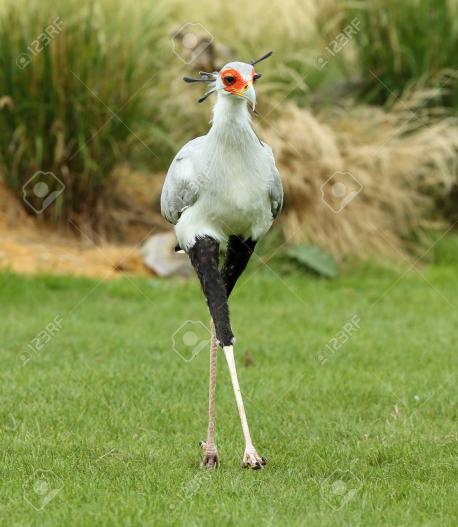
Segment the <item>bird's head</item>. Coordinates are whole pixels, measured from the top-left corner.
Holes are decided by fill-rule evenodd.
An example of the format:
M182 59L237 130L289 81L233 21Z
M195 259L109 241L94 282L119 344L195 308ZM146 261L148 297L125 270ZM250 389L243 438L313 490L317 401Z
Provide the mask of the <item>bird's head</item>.
M195 82L209 83L209 88L204 96L197 101L202 102L210 95L215 92L219 95L225 97L234 97L247 100L250 104L253 110L255 109L256 99L256 93L253 85L262 75L255 70L255 65L271 56L272 52L269 52L257 60L250 63L238 62L229 62L218 71L213 73L199 72L201 78L195 79L188 77L184 77L185 81L190 83Z
M255 71L254 65L241 62L230 62L223 67L218 73L215 83L215 88L217 92L223 96L233 96L246 99L254 110L256 102L256 94L253 84L261 75Z

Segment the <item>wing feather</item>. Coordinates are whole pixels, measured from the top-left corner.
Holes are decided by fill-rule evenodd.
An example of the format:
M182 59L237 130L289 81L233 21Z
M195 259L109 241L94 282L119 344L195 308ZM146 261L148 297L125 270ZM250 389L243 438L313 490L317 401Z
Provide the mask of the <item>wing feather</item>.
M204 138L198 137L185 145L178 153L174 159L167 173L161 195L161 213L166 220L173 224L177 223L183 211L194 204L198 199L200 191L199 178L195 166L195 162L196 156Z
M275 163L275 159L271 147L265 143L262 144L267 150L272 162L271 169L271 181L269 189L269 193L271 205L271 209L273 218L276 218L280 213L282 209L283 205L283 188L281 178L278 170Z

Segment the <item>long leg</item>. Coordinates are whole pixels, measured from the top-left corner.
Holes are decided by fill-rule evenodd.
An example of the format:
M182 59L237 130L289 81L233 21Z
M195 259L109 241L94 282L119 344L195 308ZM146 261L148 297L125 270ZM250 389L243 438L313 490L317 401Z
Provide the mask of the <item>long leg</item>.
M217 468L219 461L215 438L215 405L216 383L218 345L213 320L211 320L211 333L210 356L209 392L209 416L207 438L206 442L201 442L201 446L204 454L202 465L208 468Z
M250 239L244 240L240 237L232 235L229 239L225 261L221 272L228 298L238 279L246 267L255 247L256 242ZM245 443L245 450L242 462L244 467L250 467L257 469L266 464L266 459L258 455L253 445L250 433L236 370L233 346L224 346L224 351L231 377L232 384L240 417Z
M235 363L233 347L232 345L223 348L230 373L233 388L241 422L245 443L245 449L242 464L243 467L250 467L254 469L259 469L268 462L266 458L259 456L256 451L253 445L246 416L241 392L238 380Z
M215 402L217 359L218 343L215 332L215 327L212 319L211 322L210 367L209 392L209 421L208 425L207 442L200 442L204 453L203 465L212 468L217 466L219 462L215 440ZM237 236L231 236L229 240L225 261L221 271L222 278L226 289L227 298L233 289L237 280L245 268L254 249L256 242L250 239L245 241Z
M233 350L233 344L234 338L230 324L227 300L228 292L230 293L237 279L247 264L252 251L245 251L245 257L236 262L235 256L240 256L240 252L234 248L242 242L243 247L249 247L239 238L233 240L233 245L229 244L227 257L221 274L218 267L219 261L219 245L217 241L209 237L205 237L197 240L193 247L189 251L189 256L200 280L215 327L215 331L218 342L223 348L228 365L239 412L246 445L242 464L256 469L267 463L265 459L259 456L253 446L251 439L238 380L235 365ZM209 429L214 415L214 406L210 400L211 407ZM212 382L211 380L210 397L212 399Z
M199 278L209 309L212 319L215 325L216 336L221 346L225 346L232 345L234 341L234 336L231 329L227 299L226 288L219 269L219 243L214 239L210 237L204 237L198 239L189 251L189 256Z
M198 276L205 295L211 316L211 323L212 333L210 351L209 408L209 420L207 438L207 442L201 442L203 453L203 466L214 469L218 464L218 456L215 441L215 401L218 343L222 345L231 345L234 339L230 325L226 289L219 270L219 243L212 238L206 237L197 240L193 247L189 251L189 256Z

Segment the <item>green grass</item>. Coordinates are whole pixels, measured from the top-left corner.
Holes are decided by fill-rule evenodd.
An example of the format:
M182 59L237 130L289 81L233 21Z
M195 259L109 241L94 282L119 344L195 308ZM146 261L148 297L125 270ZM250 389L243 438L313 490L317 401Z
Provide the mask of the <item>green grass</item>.
M453 375L458 333L458 271L455 246L433 267L404 274L369 266L356 269L333 281L298 275L280 276L273 271L255 266L242 280L231 301L240 379L255 442L259 451L270 459L264 471L241 470L239 463L244 447L226 365L220 360L217 393L217 438L222 460L219 470L211 473L200 470L197 442L205 437L207 409L207 349L186 363L172 350L171 335L187 319L207 321L208 317L197 283L125 278L115 282L101 283L84 279L48 277L27 278L8 273L0 274L1 306L1 485L0 518L3 525L62 526L215 525L305 525L309 526L362 525L443 526L456 524L456 379ZM360 329L322 364L316 356L356 312L360 318ZM31 341L59 313L63 326L44 348L23 365L20 358ZM41 506L32 486L43 478L41 470L46 470L51 488L62 489L39 513L23 497ZM255 362L247 367L244 358L248 351Z

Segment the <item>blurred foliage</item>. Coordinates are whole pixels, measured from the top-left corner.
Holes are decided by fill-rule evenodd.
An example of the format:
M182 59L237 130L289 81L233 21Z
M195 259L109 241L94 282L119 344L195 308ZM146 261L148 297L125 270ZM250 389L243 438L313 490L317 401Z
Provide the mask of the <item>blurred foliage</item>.
M361 75L363 92L370 102L383 103L399 96L405 91L419 84L443 88L444 95L441 99L441 103L458 109L457 59L458 43L458 0L366 0L354 3L347 13L347 22L356 17L360 20L361 29L355 36L355 43L357 50L356 62Z
M318 246L308 246L299 244L291 247L286 251L287 256L288 256L305 268L321 276L328 278L335 278L338 273L338 268L337 263L333 257Z
M455 234L448 236L436 237L434 241L434 263L439 265L443 265L458 266L458 236L455 232Z
M46 213L57 220L85 214L100 218L104 212L101 200L109 201L115 190L114 168L121 162L154 170L165 170L178 147L192 137L206 132L212 104L198 105L195 101L202 93L202 86L183 86L181 76L201 70L206 61L215 67L235 58L249 61L272 49L275 55L259 67L264 76L256 87L259 94L259 127L263 137L273 144L288 192L282 224L289 240L323 246L335 256L362 250L373 241L398 249L429 213L431 188L437 188L441 197L449 190L453 176L451 161L456 151L456 130L440 106L456 106L457 0L378 0L351 2L340 0L292 0L215 2L207 0L197 3L181 0L130 3L125 0L8 0L0 6L0 169L9 185L21 195L21 187L36 171L53 172L68 188ZM320 185L343 166L364 182L364 199L340 216L321 208ZM192 20L201 24L201 36L211 41L208 51L192 61L172 48L174 34ZM59 16L63 30L41 42L38 53L29 51ZM385 233L388 243L371 234L375 228ZM385 105L375 109L359 104L363 101ZM26 65L17 62L23 53L31 59ZM413 111L418 118L405 127Z
M28 3L24 9L19 9L20 2L8 3L0 19L0 84L3 103L0 112L0 162L6 181L17 191L37 171L53 172L67 187L59 207L52 207L53 213L59 217L94 210L101 195L109 184L112 170L118 161L146 156L150 167L160 165L162 152L170 153L171 148L164 123L154 119L160 101L154 81L158 70L163 66L161 51L163 36L162 25L167 15L161 5L132 9L120 0L97 3L87 0L68 0L57 7L52 0ZM151 88L156 88L155 95L151 96Z

